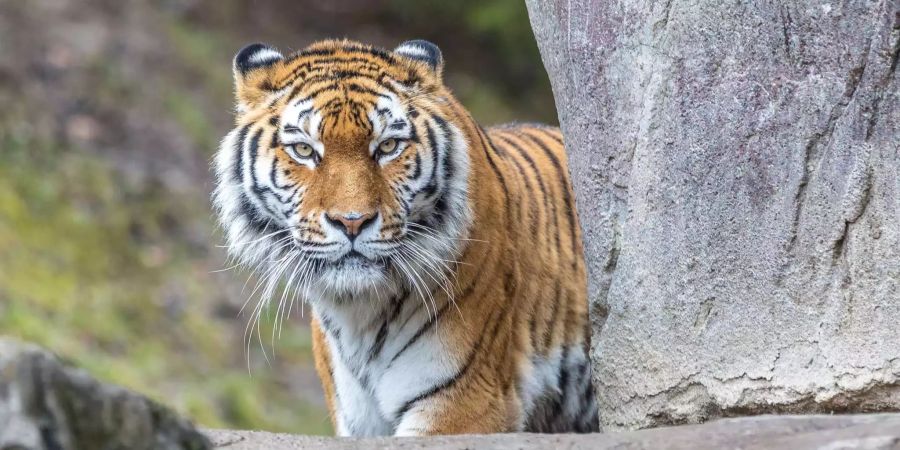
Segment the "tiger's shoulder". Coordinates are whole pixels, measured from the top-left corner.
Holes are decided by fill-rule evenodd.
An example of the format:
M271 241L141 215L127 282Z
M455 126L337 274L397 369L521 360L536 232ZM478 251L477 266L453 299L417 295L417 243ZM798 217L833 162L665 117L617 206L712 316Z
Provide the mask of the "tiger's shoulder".
M562 132L558 127L537 123L523 123L515 122L491 127L485 130L495 151L509 163L508 167L526 178L536 178L544 196L564 195L569 189L569 174L567 157Z
M526 159L527 163L539 160L547 159L550 164L565 169L567 162L562 132L558 127L534 122L513 122L494 126L485 129L488 135L492 145L502 154L506 156L518 156Z
M538 123L512 123L492 127L486 130L491 146L504 162L504 178L507 191L517 200L523 220L533 222L536 215L550 218L539 225L535 223L533 227L541 228L545 235L562 236L561 240L567 241L569 245L557 245L551 253L563 252L567 258L575 262L571 266L583 276L581 261L583 257L580 228L575 210L575 200L570 179L568 161L562 134L560 128Z

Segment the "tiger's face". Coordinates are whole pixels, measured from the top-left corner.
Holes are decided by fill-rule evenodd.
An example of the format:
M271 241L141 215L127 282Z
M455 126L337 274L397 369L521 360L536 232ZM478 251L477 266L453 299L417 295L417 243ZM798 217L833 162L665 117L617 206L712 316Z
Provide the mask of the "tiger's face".
M213 200L226 233L230 252L236 259L268 274L270 292L275 279L286 280L288 287L311 300L344 298L398 288L431 289L441 278L471 222L466 190L468 165L467 145L447 106L450 93L441 85L441 52L431 43L410 40L390 53L348 41L326 41L287 58L268 46L253 44L237 54L234 67L238 108L237 126L223 141L216 158L217 185Z

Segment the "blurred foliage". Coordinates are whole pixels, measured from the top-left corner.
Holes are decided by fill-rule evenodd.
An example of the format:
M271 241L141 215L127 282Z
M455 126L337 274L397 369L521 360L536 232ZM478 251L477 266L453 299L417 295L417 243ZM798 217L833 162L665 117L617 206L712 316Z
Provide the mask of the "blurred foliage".
M488 124L517 120L527 120L556 123L556 114L548 78L540 62L540 57L523 0L467 0L445 1L391 0L382 19L386 21L398 21L417 36L437 43L443 49L448 71L447 81L476 118Z
M514 119L556 121L552 99L521 1L308 0L149 0L143 3L102 0L0 0L0 185L0 333L32 340L79 364L98 377L133 388L176 408L204 426L260 429L315 434L331 432L312 364L308 322L298 315L279 338L272 339L272 321L266 316L249 356L243 347L246 316L237 314L255 280L244 290L246 274L216 271L226 266L209 206L209 159L232 121L230 56L246 42L267 40L287 50L301 48L315 39L346 36L388 47L413 37L434 40L445 52L447 82L478 119L488 124Z
M234 324L216 317L215 305L190 300L209 296L208 288L216 283L206 265L197 265L196 254L168 236L185 231L176 229L189 218L208 214L193 203L170 198L161 187L133 191L108 165L93 158L43 148L38 142L16 141L7 137L3 142L4 163L0 168L0 328L5 333L34 341L76 361L98 377L141 391L186 413L205 426L218 427L257 428L319 434L329 430L320 406L285 398L281 382L264 368L255 368L252 378L241 364L243 352L232 337ZM278 341L279 363L308 365L311 357L309 330L304 327L289 327ZM271 334L272 322L263 322L262 336ZM50 178L34 175L52 173Z

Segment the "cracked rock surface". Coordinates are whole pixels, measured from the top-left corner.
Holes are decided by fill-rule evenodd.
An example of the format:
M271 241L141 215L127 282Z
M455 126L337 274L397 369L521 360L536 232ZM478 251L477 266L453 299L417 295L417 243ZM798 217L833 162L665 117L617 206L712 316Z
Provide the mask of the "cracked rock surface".
M210 448L210 442L188 422L162 406L139 395L118 387L100 383L81 370L67 366L51 354L35 346L0 337L0 450L77 450L81 449L114 450L168 449L197 450Z
M716 0L680 1L527 0L530 16L552 84L566 138L589 266L594 372L604 430L699 422L718 417L764 413L888 411L900 409L900 74L900 2L891 0L721 2Z

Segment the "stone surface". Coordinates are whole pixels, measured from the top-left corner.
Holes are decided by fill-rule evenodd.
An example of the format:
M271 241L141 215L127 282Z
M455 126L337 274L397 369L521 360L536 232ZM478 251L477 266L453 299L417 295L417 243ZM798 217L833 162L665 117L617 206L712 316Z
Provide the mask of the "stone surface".
M0 337L0 449L30 450L129 449L210 449L210 442L188 422L161 406L143 397L121 388L100 383L81 370L67 366L52 355L35 346Z
M726 449L834 449L900 450L900 414L881 414L876 415L840 416L769 416L722 420L702 425L692 425L619 433L578 435L505 434L481 436L455 436L424 438L393 438L343 439L277 434L247 431L211 430L206 431L216 448L231 450L330 449L416 449L420 448L439 449L575 449L595 450L610 449L656 450L662 448L675 450Z
M900 46L900 4L897 0L797 1L681 1L527 0L530 16L552 83L567 145L586 244L592 305L594 378L601 406L601 427L606 430L698 422L717 417L774 412L886 411L900 409L900 98L900 76L897 69Z

